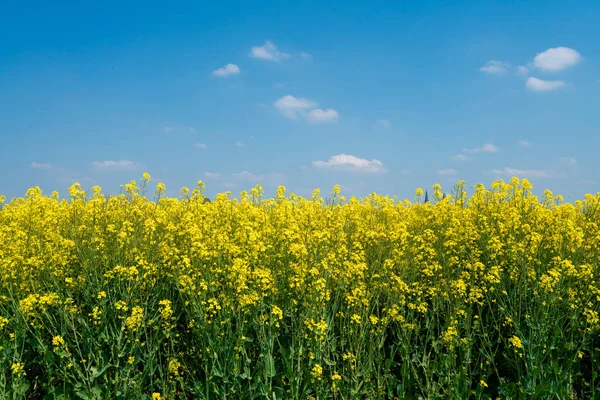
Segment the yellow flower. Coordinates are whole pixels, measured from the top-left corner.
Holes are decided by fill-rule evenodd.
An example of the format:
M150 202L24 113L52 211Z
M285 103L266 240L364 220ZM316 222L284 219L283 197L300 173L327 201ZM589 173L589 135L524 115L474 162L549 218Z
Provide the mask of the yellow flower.
M63 337L62 339L62 336L54 336L52 340L52 342L55 347L59 347L65 344Z
M318 378L322 375L323 369L320 364L315 364L311 371L311 375L316 378Z
M131 364L133 364L135 361L135 357L131 356L128 359L128 363Z
M169 363L168 370L169 370L169 374L175 376L179 376L179 369L181 365L179 361L175 360L171 360Z
M488 387L488 385L484 380L480 380L480 386L486 388Z
M98 293L97 298L99 299L107 297L107 293L104 291L102 291Z
M13 363L11 367L12 373L14 375L25 375L24 368L24 364L23 364L20 362L15 362L17 363Z
M519 337L515 336L514 336L510 338L509 341L514 348L517 349L522 349L523 347L522 343Z

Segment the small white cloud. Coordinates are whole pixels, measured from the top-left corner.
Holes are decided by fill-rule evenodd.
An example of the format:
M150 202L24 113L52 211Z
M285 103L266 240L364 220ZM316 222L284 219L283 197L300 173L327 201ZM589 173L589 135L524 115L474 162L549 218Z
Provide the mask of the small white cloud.
M108 160L106 161L95 161L91 163L91 167L95 169L104 170L130 170L136 168L136 163L132 161L127 160L123 160L117 161Z
M233 75L236 75L240 73L240 68L235 64L233 64L229 63L222 67L217 69L211 73L213 74L211 75L218 77L225 77Z
M567 165L573 166L578 164L577 160L573 157L561 157L560 160L561 163Z
M246 147L246 146L243 142L237 141L236 140L235 144L237 147L242 148Z
M555 80L551 81L543 80L533 77L530 77L526 83L526 87L530 90L538 92L547 92L556 90L565 86L565 82L561 80Z
M523 76L527 76L529 73L529 68L525 66L519 66L515 68L518 75Z
M238 173L231 174L231 179L235 181L242 181L252 183L254 184L259 183L269 183L273 184L280 183L285 179L285 175L278 173L272 173L264 175L257 175L245 170Z
M527 147L531 146L531 143L527 141L522 140L518 142L519 147Z
M507 73L506 72L511 69L511 64L499 61L493 60L489 61L485 64L485 65L480 68L480 71L490 74L497 74L495 75Z
M536 55L533 62L536 67L542 70L549 71L560 71L575 65L577 64L582 60L582 56L576 50L566 47L557 47L555 48L550 48L543 52Z
M485 144L481 147L477 148L469 148L471 149L463 148L462 151L464 153L491 153L498 152L499 150L496 146L489 144Z
M217 173L205 172L204 175L205 178L208 179L212 179L214 180L219 179L221 178L221 174Z
M379 119L378 121L378 125L381 127L386 128L390 128L391 126L391 124L389 120L385 119Z
M452 175L456 175L457 173L458 172L454 169L437 169L436 172L438 175L447 176Z
M44 163L32 162L29 166L33 169L51 169L52 167L52 165L48 163Z
M485 172L498 176L516 177L533 178L557 178L565 176L563 172L549 171L551 170L519 169L507 167L503 169L493 169Z
M281 114L290 119L297 119L301 118L306 119L309 123L316 124L326 122L333 122L339 120L339 113L334 109L330 108L325 110L317 107L318 103L312 100L304 98L297 98L291 95L287 95L280 98L273 103L274 107L279 110Z
M470 157L464 154L459 154L452 156L451 159L457 161L467 161L471 159Z
M300 57L305 60L312 60L313 58L312 54L306 52L302 52L301 54L300 52Z
M387 172L381 161L374 159L370 160L362 159L352 155L340 154L330 157L329 161L313 161L312 165L317 168L328 168L345 171L379 173Z
M208 148L206 144L202 143L195 143L192 145L196 148L201 149L206 149Z
M299 115L305 115L306 111L314 108L318 106L318 103L308 99L304 98L296 98L290 95L287 95L280 98L274 102L274 107L278 109L285 117L292 119L298 119Z
M290 57L290 55L286 53L279 51L274 44L270 41L266 41L264 45L260 46L256 46L252 47L249 54L251 57L270 61L279 62Z
M321 109L315 109L308 112L307 117L308 122L314 124L322 123L327 122L333 122L338 120L339 116L338 112L334 109L329 109L325 110Z
M234 189L238 188L238 185L236 183L230 182L226 182L222 184L224 185L223 186L228 189Z
M166 126L163 128L164 132L168 132L166 133L173 131L173 127L167 126Z

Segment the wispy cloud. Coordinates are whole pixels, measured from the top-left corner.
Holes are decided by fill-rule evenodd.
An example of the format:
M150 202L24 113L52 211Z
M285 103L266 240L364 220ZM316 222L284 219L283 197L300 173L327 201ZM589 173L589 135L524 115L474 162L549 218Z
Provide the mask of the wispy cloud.
M526 85L527 89L538 92L547 92L556 90L565 86L565 82L561 80L553 80L551 81L539 79L534 77L531 77L527 80Z
M302 118L308 122L314 124L337 121L339 118L339 114L336 110L331 108L327 109L318 108L318 103L312 100L304 98L297 98L291 95L286 95L276 100L273 104L278 111L287 118L296 120Z
M457 173L458 172L454 169L437 169L436 172L438 175L447 176L452 175L456 175Z
M242 148L246 147L246 143L245 145L244 143L240 141L236 141L235 144L237 147Z
M174 128L169 126L165 126L164 128L163 126L163 131L167 133L173 131Z
M48 163L43 163L33 162L30 164L30 168L35 169L51 169L52 167L52 165Z
M338 112L334 109L329 109L325 110L321 109L316 109L309 111L306 118L309 123L315 124L327 122L332 122L337 121L339 116Z
M480 71L490 74L497 75L504 74L511 69L511 64L495 60L489 60L485 65L480 68Z
M235 64L233 64L229 63L222 67L217 69L212 72L212 75L218 77L225 77L233 75L236 75L240 73L240 68Z
M254 58L276 62L280 62L285 59L292 57L288 54L278 50L274 43L268 40L261 46L255 46L251 48L249 55Z
M305 60L312 60L313 58L312 54L306 52L302 52L301 54L300 52L300 57Z
M281 114L288 118L293 119L297 119L304 114L309 110L317 107L318 103L308 99L304 98L297 98L291 95L287 95L280 98L274 102L274 107L279 110Z
M518 177L531 178L557 178L564 177L564 172L560 171L545 170L531 169L520 169L508 167L503 168L505 169L494 169L483 172L488 173L493 175L500 176L512 177L514 176Z
M230 178L235 181L246 182L255 184L258 183L277 184L282 183L285 179L285 175L278 173L272 173L260 175L255 174L246 170L237 173L231 174Z
M451 157L449 157L453 160L458 161L467 161L471 159L470 157L464 154L458 154Z
M193 127L188 127L188 131L191 133L196 133L196 129Z
M517 69L516 70L517 74L523 76L527 76L529 73L529 68L525 66L519 66L515 68Z
M313 161L312 165L317 168L338 170L343 171L378 173L382 173L387 171L380 160L374 159L371 160L359 158L353 155L339 154L331 157L326 161Z
M202 143L195 143L192 145L196 148L201 149L206 149L208 148L206 144Z
M385 119L379 119L378 122L377 122L380 127L385 128L390 128L391 126L391 124L389 120Z
M130 170L135 169L137 164L135 162L128 160L121 160L117 161L107 160L105 161L95 161L91 163L91 167L95 169L102 170Z
M522 140L518 142L518 146L521 147L527 147L531 146L531 142Z
M561 163L566 165L573 166L578 164L577 160L573 157L568 156L566 157L561 157L559 160Z
M463 148L462 151L464 153L492 153L500 151L497 147L491 144L485 144L481 147L475 148Z
M223 178L221 177L223 176L219 173L206 172L205 171L204 176L206 179L210 179L215 180Z
M561 71L577 64L582 60L582 55L572 48L564 47L557 47L555 48L550 48L536 55L533 62L534 66L542 70L552 72Z

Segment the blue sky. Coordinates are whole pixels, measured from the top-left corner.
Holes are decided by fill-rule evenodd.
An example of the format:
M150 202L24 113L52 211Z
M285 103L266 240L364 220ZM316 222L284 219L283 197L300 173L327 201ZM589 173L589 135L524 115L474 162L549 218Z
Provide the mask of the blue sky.
M572 200L600 190L600 168L596 157L600 142L600 48L599 1L405 2L351 1L253 2L149 2L74 2L27 4L12 2L3 4L0 23L0 194L21 197L30 186L39 185L46 193L57 190L64 195L74 180L86 188L99 184L109 194L146 171L165 184L173 196L182 185L193 187L199 178L206 182L208 196L230 190L235 193L261 182L270 195L279 183L304 196L317 187L326 193L338 182L346 195L365 195L371 192L412 198L415 188L441 183L448 190L461 178L470 186L512 176L528 177L538 191L548 188Z

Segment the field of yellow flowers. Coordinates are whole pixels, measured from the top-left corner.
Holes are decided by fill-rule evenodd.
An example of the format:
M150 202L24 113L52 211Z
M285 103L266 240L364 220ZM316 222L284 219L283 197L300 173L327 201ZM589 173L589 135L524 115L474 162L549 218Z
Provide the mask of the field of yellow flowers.
M60 200L58 194L43 195L39 188L31 188L23 199L0 200L0 398L7 399L461 399L600 398L600 193L568 205L547 190L541 199L533 195L528 180L497 181L488 188L478 184L469 197L462 181L444 199L439 185L434 186L434 203L422 204L423 190L417 189L413 202L374 195L363 198L343 198L337 185L325 200L317 190L309 199L290 194L280 187L275 198L263 199L260 185L234 199L229 193L221 194L211 203L204 202L202 181L193 191L183 187L178 198L166 198L161 182L154 193L148 187L150 177L146 173L141 181L124 185L121 195L109 197L96 186L87 194L77 183L71 187L68 200Z

